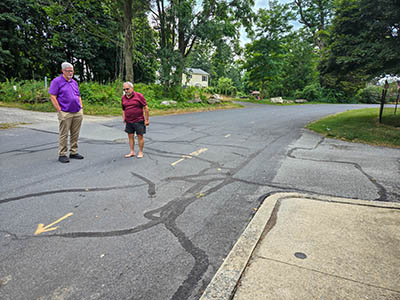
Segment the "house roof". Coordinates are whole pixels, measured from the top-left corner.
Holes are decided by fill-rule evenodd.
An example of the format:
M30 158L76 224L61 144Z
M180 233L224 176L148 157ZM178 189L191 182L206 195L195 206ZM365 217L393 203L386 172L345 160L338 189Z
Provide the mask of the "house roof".
M189 73L196 74L204 75L208 75L210 74L206 72L201 69L197 68L186 68L186 69Z

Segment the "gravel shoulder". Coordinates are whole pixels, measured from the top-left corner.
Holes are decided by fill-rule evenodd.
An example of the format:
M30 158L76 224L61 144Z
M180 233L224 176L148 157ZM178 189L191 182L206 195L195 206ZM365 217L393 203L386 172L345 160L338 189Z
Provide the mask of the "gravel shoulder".
M0 123L5 123L22 124L20 123L29 124L34 124L46 122L58 122L56 112L40 112L27 110L17 109L19 108L0 107ZM101 122L107 120L118 118L120 119L122 117L115 117L93 116L85 115L85 122Z

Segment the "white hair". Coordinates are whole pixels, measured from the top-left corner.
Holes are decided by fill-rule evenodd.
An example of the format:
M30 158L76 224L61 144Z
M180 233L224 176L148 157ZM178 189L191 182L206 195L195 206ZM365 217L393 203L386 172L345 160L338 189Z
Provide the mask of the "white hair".
M67 62L63 62L61 65L62 70L66 69L67 68L73 68L73 65L71 63Z
M124 85L127 84L132 88L134 87L133 84L134 83L132 83L128 81L129 82L125 82Z

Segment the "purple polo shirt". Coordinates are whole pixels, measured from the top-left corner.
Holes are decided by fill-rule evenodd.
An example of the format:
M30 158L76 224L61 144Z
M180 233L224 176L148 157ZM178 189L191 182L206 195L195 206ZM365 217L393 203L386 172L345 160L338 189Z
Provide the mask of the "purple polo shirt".
M148 105L144 97L141 93L135 92L134 92L131 98L129 98L125 95L123 95L121 99L122 109L124 110L125 114L125 121L130 123L134 123L142 121L144 121L143 108L143 107Z
M62 111L67 112L72 112L72 113L80 111L82 107L81 107L79 99L80 95L79 88L77 82L73 79L68 81L61 75L53 79L50 85L49 93L56 96L59 104Z

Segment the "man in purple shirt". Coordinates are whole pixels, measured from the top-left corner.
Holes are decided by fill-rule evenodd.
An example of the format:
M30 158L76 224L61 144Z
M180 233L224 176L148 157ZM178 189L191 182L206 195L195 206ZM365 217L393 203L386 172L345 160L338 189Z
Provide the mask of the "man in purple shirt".
M129 154L125 155L126 158L132 157L136 156L134 149L135 145L134 134L136 131L137 140L138 138L139 150L136 158L143 158L144 136L143 136L146 132L146 128L149 124L149 111L146 100L143 95L139 93L134 91L132 82L125 82L123 85L124 94L121 99L122 109L122 113L123 121L125 124L125 130L128 134L130 150Z
M83 107L78 85L76 81L73 79L74 71L72 64L65 62L61 64L62 74L51 81L49 92L51 101L57 111L59 123L59 146L58 153L60 162L65 163L69 163L69 158L73 159L83 159L84 157L78 153L78 141L80 129L83 118ZM68 134L70 134L70 154L68 159L67 155L68 147Z

